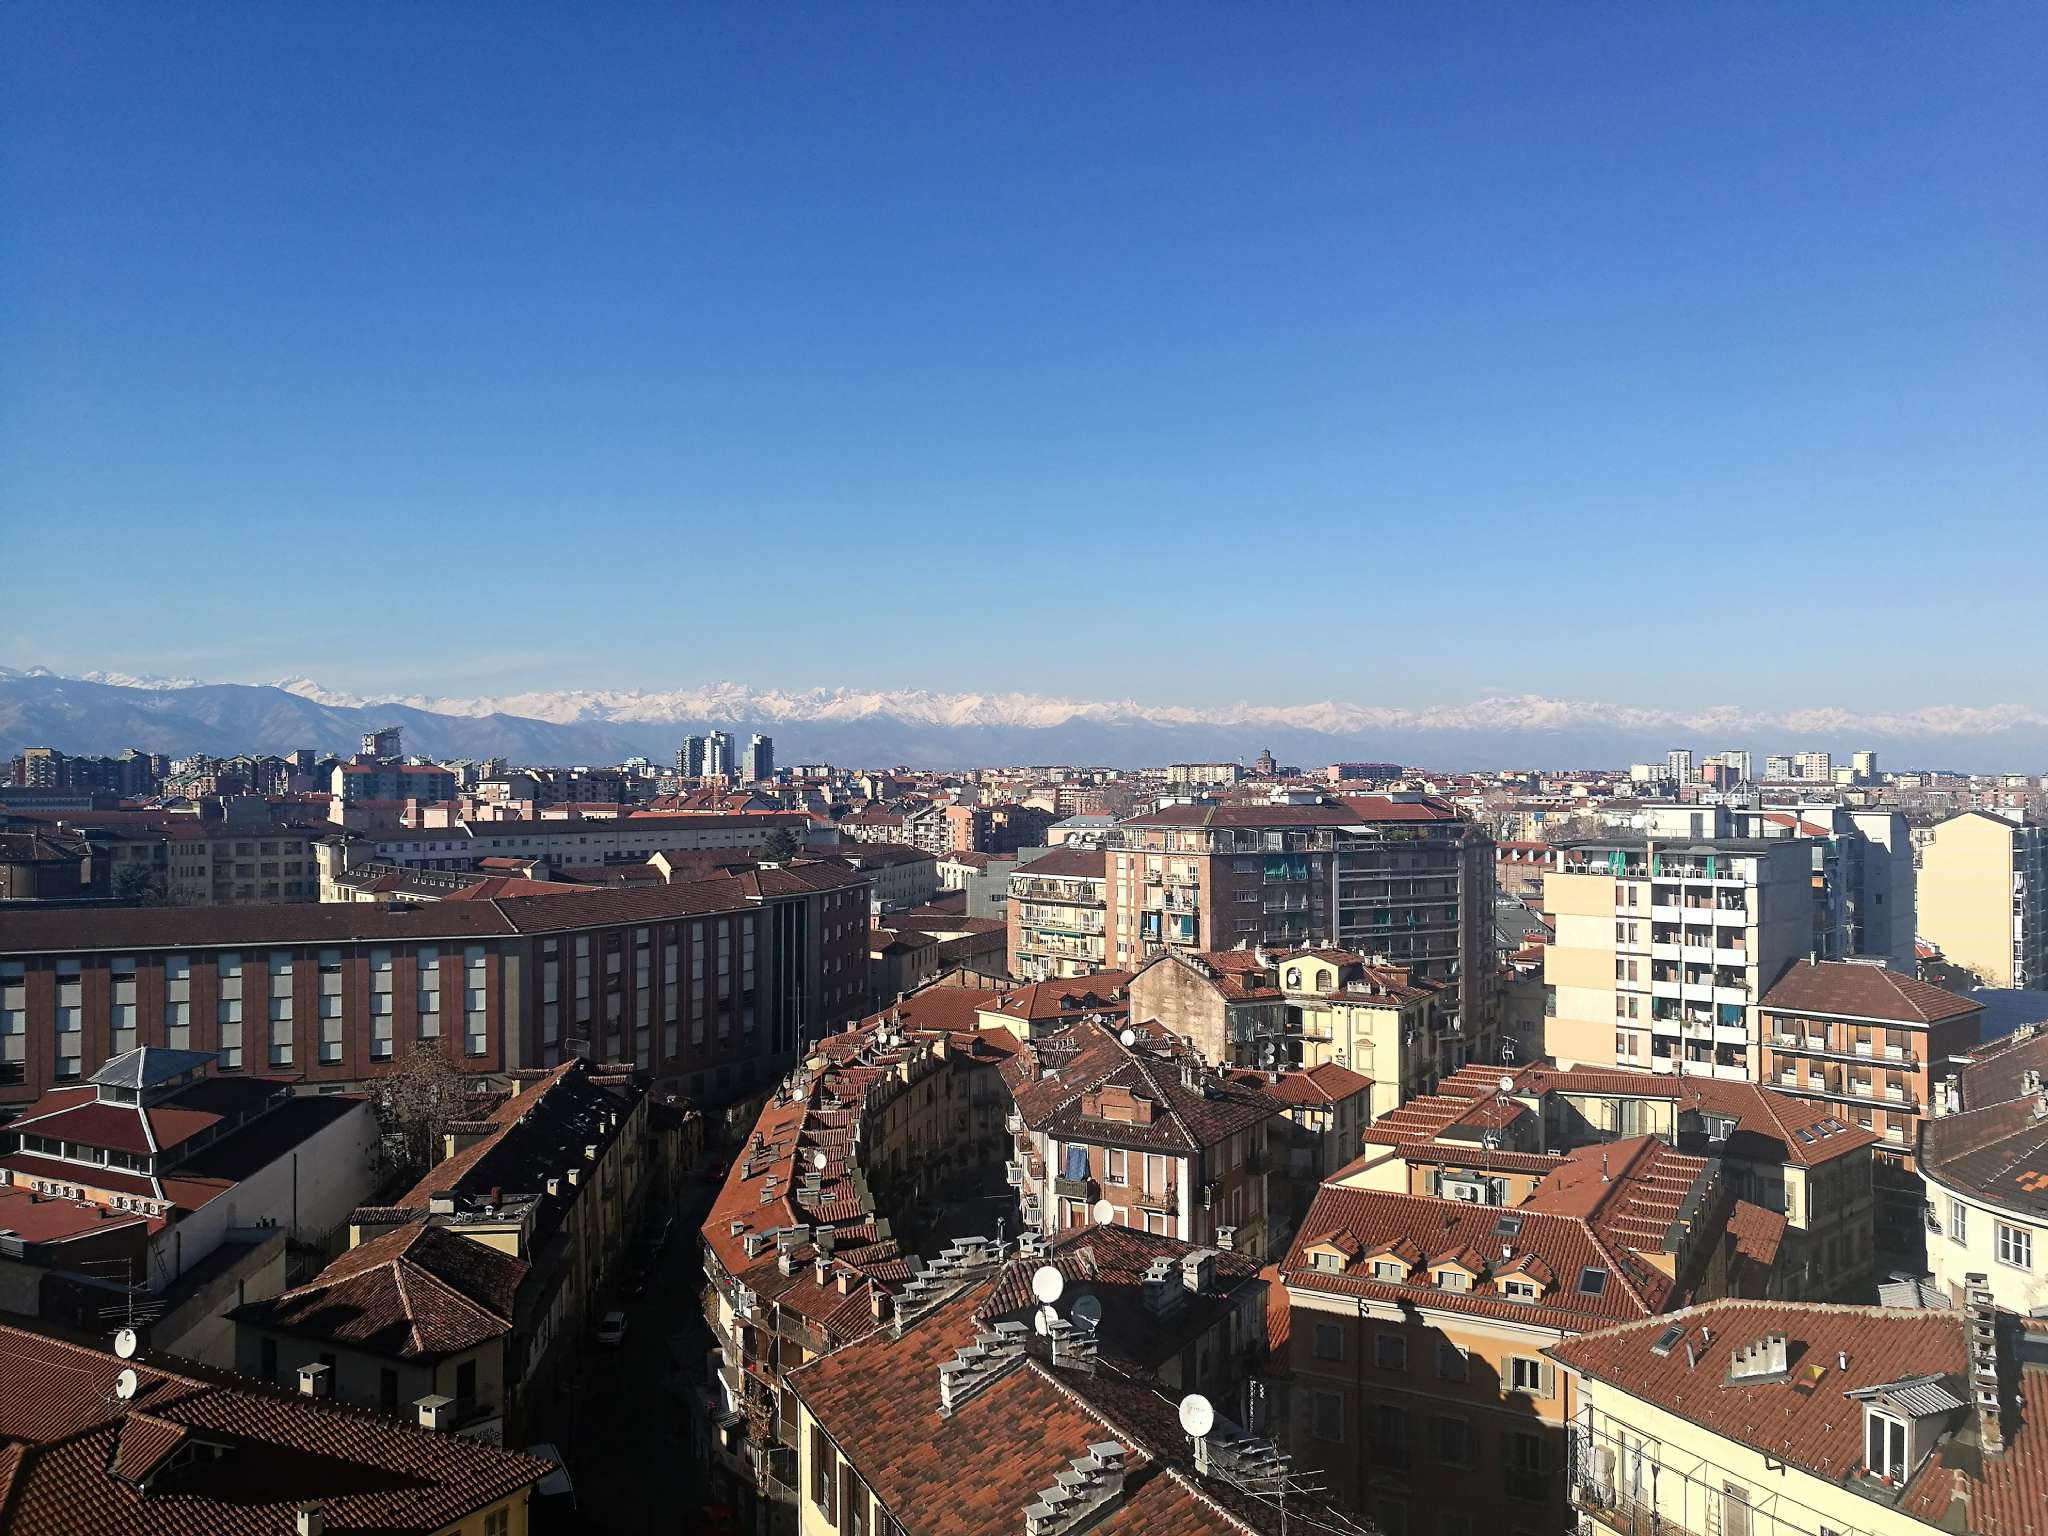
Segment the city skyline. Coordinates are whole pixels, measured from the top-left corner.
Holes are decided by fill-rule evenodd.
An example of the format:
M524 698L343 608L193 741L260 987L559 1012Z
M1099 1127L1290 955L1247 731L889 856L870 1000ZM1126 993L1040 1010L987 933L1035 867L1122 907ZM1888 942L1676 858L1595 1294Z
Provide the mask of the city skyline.
M1145 687L1160 704L1202 706L1272 691L1416 708L1495 694L1748 706L2048 705L2019 647L1958 648L1974 624L2022 612L2042 475L2039 270L2047 218L2034 169L2043 17L1813 7L1686 14L1297 10L1284 30L1237 12L920 15L639 11L599 34L536 14L416 9L369 30L318 12L92 15L14 7L0 23L0 179L20 236L0 251L0 305L15 344L0 394L0 482L15 557L39 572L0 627L8 662L245 677L303 673L339 689L471 693L742 678L763 689L839 684L1108 697L1097 647L1021 652L990 612L991 545L1062 552L1048 583L1108 632L1163 646ZM339 633L314 633L299 583L272 579L302 529L358 571ZM423 648L416 618L460 613L474 577L540 605L547 638L446 622ZM1241 588L1329 620L1309 678L1296 635L1251 615L1202 623L1194 596ZM805 591L853 569L868 609L918 615L914 663L899 626L831 621ZM79 531L150 559L80 560ZM618 601L642 572L688 601ZM233 602L233 626L165 622Z

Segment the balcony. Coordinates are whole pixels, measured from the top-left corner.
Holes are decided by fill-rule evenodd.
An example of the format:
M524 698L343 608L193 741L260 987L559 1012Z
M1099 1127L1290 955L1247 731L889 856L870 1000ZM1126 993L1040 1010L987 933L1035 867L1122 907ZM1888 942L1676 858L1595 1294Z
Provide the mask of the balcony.
M1618 1536L1695 1536L1685 1526L1639 1502L1589 1484L1581 1484L1573 1489L1572 1503L1579 1509L1593 1516L1596 1522Z
M1169 1183L1163 1190L1142 1190L1136 1193L1134 1198L1137 1205L1143 1208L1166 1211L1178 1210L1177 1188Z
M1088 1179L1075 1179L1064 1177L1059 1177L1054 1180L1054 1190L1057 1196L1076 1199L1091 1199L1093 1190L1092 1181Z

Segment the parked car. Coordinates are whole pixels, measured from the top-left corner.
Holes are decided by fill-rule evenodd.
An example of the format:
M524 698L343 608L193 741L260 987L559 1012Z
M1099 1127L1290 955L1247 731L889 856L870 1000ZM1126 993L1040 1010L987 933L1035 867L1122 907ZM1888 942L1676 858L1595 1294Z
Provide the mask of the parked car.
M613 1309L604 1314L597 1329L596 1340L600 1345L615 1347L622 1346L628 1324L624 1311Z
M563 1461L559 1448L553 1443L543 1442L526 1447L527 1454L552 1463L554 1468L533 1486L533 1497L536 1503L546 1500L554 1507L573 1510L577 1507L573 1481Z

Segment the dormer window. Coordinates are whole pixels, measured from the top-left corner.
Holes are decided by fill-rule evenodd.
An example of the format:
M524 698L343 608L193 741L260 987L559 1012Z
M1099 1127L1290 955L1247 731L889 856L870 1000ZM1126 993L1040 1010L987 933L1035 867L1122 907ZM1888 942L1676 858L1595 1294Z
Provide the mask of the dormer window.
M1341 1272L1344 1267L1344 1260L1340 1254L1328 1251L1319 1251L1313 1255L1313 1267L1319 1271L1332 1273Z
M1536 1300L1540 1294L1538 1288L1533 1282L1517 1279L1501 1281L1500 1290L1502 1295L1511 1299L1530 1301Z
M1462 1269L1446 1268L1436 1272L1435 1283L1442 1290L1453 1292L1469 1292L1472 1287L1472 1277Z
M1407 1277L1406 1267L1397 1260L1380 1260L1373 1263L1373 1275L1375 1279L1395 1283L1402 1283Z

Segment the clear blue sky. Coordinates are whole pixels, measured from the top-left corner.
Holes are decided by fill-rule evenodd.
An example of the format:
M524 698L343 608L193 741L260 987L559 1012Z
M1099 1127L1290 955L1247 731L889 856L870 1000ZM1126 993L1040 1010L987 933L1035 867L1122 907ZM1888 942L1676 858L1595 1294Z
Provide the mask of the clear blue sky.
M2048 11L2037 5L978 5L38 4L0 8L0 661L445 690L742 682L1035 690L1195 704L1238 697L1424 704L1505 689L1656 705L2048 703L2037 643L2048 538Z

